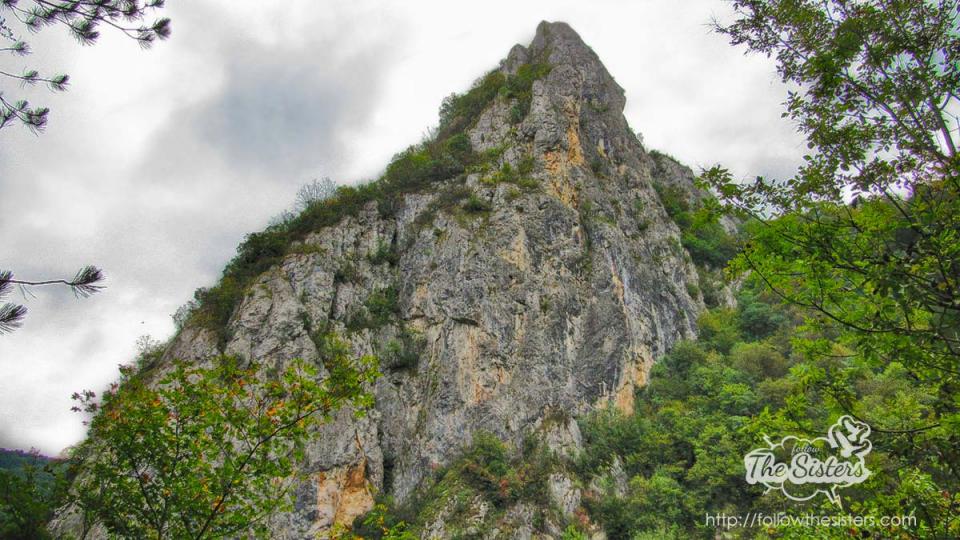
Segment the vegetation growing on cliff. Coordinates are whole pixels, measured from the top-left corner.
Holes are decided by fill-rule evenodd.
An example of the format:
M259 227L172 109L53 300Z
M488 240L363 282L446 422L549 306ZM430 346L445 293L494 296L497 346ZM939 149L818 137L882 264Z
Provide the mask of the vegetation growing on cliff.
M716 200L705 194L703 201L692 200L686 192L675 186L654 183L654 187L667 213L681 230L681 243L696 264L713 268L722 268L738 252L735 238L724 230L719 221L720 213Z
M914 422L931 420L937 413L940 390L912 376L903 362L893 359L880 369L848 355L838 355L829 362L810 362L808 344L827 339L804 326L801 310L781 307L755 275L741 291L737 310L716 309L702 316L700 340L680 344L654 367L649 385L640 391L632 417L611 410L599 411L581 422L586 447L577 468L584 485L598 475L611 478L611 465L616 461L625 473L626 489L619 491L611 480L602 491L588 491L584 501L591 516L613 537L628 538L641 533L658 533L664 538L715 538L717 527L706 523L705 515L745 515L749 512L802 514L872 516L874 524L818 533L825 538L858 537L951 538L960 533L960 501L949 457L931 453L938 441L951 436L950 428L913 432L908 429ZM854 388L857 403L870 413L873 449L866 462L873 474L865 484L842 490L843 509L823 499L784 505L780 494L763 495L763 489L744 482L743 455L763 444L763 434L776 439L788 435L816 437L840 415L851 413L848 401L834 392L837 387ZM766 530L738 529L725 532L736 537L806 538L810 528L788 526ZM880 516L916 515L916 526L880 526Z
M238 248L236 257L228 263L219 282L214 287L198 289L195 294L196 305L192 314L193 321L216 331L222 343L228 339L227 323L247 287L254 278L280 262L289 251L291 244L324 227L334 225L347 216L355 216L367 203L375 202L381 215L390 215L398 209L403 195L423 190L435 183L459 177L470 167L479 165L496 157L488 153L475 153L465 132L475 124L480 113L498 96L514 101L524 115L529 108L533 82L549 73L551 66L541 63L520 66L516 75L505 75L497 69L481 78L467 93L446 98L440 110L440 124L435 136L396 155L378 180L356 186L339 186L332 196L310 201L301 212L269 227L263 231L250 234ZM479 199L470 199L470 193L452 190L460 195L452 204L468 199L464 207L469 212L484 212L488 207Z
M529 437L519 449L514 450L490 433L478 432L462 453L448 465L437 470L434 475L412 498L402 505L395 505L389 497L384 497L373 511L356 519L352 527L341 531L339 539L359 538L393 540L418 537L442 515L445 528L445 537L460 538L478 537L495 527L509 531L507 511L518 504L528 504L534 509L536 530L543 530L547 518L556 521L559 512L552 508L547 485L550 474L563 469L564 462L549 451L534 437ZM489 509L479 522L476 517L480 505L489 505Z

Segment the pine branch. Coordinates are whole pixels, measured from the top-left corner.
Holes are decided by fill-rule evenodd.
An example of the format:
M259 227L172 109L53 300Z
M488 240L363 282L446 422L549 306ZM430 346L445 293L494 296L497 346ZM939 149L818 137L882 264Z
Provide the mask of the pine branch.
M59 279L39 281L30 281L13 279L12 273L6 281L12 284L16 284L24 286L40 286L56 284L61 284L69 286L76 296L85 298L103 289L104 286L96 284L104 280L104 277L101 270L94 266L85 266L79 270L72 280Z
M104 285L99 285L104 279L103 273L99 268L92 266L87 266L80 269L71 280L61 279L38 281L19 280L15 278L12 272L6 270L0 271L0 298L8 294L13 285L18 285L22 288L58 284L68 286L77 298L86 298L103 289ZM27 312L26 308L22 305L11 303L7 303L0 306L0 335L8 333L22 326L23 320Z
M170 18L159 18L151 22L145 20L151 12L165 8L165 0L0 0L0 37L10 41L0 48L0 52L24 57L32 52L28 43L17 36L21 29L32 34L50 26L63 26L82 45L93 45L100 37L100 29L108 27L134 40L143 48L148 48L158 40L167 39L171 33ZM5 101L0 98L0 129L19 123L36 133L42 132L47 122L48 109L44 107L30 108L26 100ZM44 76L34 69L27 69L22 74L0 71L0 76L17 81L22 85L46 84L51 91L65 91L70 78L64 74Z
M26 71L21 75L11 73L0 70L0 75L20 80L22 85L32 85L40 82L45 83L54 91L65 91L66 87L69 83L69 76L65 74L58 74L52 77L43 77L35 70L30 70Z
M10 303L0 306L0 335L11 332L22 325L22 321L25 316L27 311L24 306Z
M25 100L20 100L12 104L5 100L0 92L0 129L7 127L16 119L25 125L35 133L41 132L46 126L49 109L44 107L30 108L29 103Z

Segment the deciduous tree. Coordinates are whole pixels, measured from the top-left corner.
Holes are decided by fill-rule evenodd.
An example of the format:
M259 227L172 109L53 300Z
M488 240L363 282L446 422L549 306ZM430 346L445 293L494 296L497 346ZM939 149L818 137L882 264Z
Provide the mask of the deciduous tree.
M359 416L373 401L365 386L378 375L374 356L354 359L348 344L329 334L323 346L323 374L312 364L296 360L278 372L265 365L247 364L231 357L219 357L207 368L181 362L145 373L124 367L121 380L98 401L91 391L75 394L77 409L94 413L88 438L72 456L78 474L69 496L86 524L100 522L112 535L122 538L217 538L252 534L266 536L265 517L290 507L290 489L297 481L305 446L311 439L315 427L343 406L353 406Z
M910 374L953 393L960 379L960 159L957 155L960 101L960 4L957 0L922 1L880 0L735 0L733 4L740 18L718 30L753 51L775 57L782 80L795 88L788 95L785 115L796 122L811 150L792 179L739 184L722 168L711 169L704 177L732 207L754 218L751 238L733 265L734 271L752 271L787 302L806 308L819 335L837 338L809 344L812 352L827 356L837 353L831 347L838 342L850 347L857 356L881 367L895 359L908 367ZM934 428L946 422L960 428L954 404L943 418L922 419L909 426L874 426L878 429L907 430Z

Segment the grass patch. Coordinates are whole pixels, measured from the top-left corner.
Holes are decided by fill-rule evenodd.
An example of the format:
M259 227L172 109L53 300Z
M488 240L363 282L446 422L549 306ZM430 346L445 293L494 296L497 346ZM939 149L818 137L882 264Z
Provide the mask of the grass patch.
M508 183L516 185L524 189L536 189L540 185L531 175L535 168L536 163L534 156L527 156L519 162L515 168L508 162L503 163L497 171L490 175L483 178L481 182L492 185L503 183Z
M473 214L486 213L492 211L492 204L487 200L475 194L471 194L463 204L462 208L467 212Z

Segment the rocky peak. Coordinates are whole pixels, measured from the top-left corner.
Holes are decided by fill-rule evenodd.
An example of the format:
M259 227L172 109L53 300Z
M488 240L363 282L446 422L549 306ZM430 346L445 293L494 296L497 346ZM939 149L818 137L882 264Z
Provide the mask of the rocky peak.
M581 82L579 95L569 97L584 99L606 104L609 110L615 114L622 113L625 102L623 89L616 83L596 54L567 23L542 21L538 26L534 39L528 47L517 45L512 48L502 66L507 73L515 73L519 65L535 62L543 62L560 69L560 73L573 72ZM558 77L556 81L566 77Z
M526 142L533 142L527 150L542 158L549 172L556 174L571 167L614 167L627 166L638 170L649 167L649 159L622 114L625 104L624 91L614 80L596 54L567 23L543 21L539 24L534 38L528 46L515 45L499 68L507 76L516 76L531 66L549 66L549 73L533 82L529 113L515 126L516 118L511 118L511 102L495 103L485 111L470 133L472 144L481 151L500 146L523 147ZM504 155L511 163L517 156L512 151Z
M316 329L333 329L350 341L357 354L379 354L385 374L375 386L376 409L359 421L347 410L318 432L306 465L314 476L297 491L296 511L272 519L277 538L313 537L370 509L376 491L405 501L436 468L450 461L482 430L514 445L534 433L561 452L573 452L579 440L575 421L549 422L549 418L575 416L609 404L629 412L654 360L680 339L694 336L696 318L704 307L696 269L680 243L680 230L667 214L654 186L661 183L693 191L691 172L667 157L647 154L623 118L624 94L595 54L567 24L542 22L529 46L514 46L505 60L470 93L446 103L438 140L411 149L390 166L382 184L392 199L372 199L309 231L271 265L242 285L242 296L219 331L195 322L187 325L175 338L164 356L202 361L221 352L281 364L295 358L317 360ZM432 529L445 537L442 515ZM416 189L396 191L401 178Z

